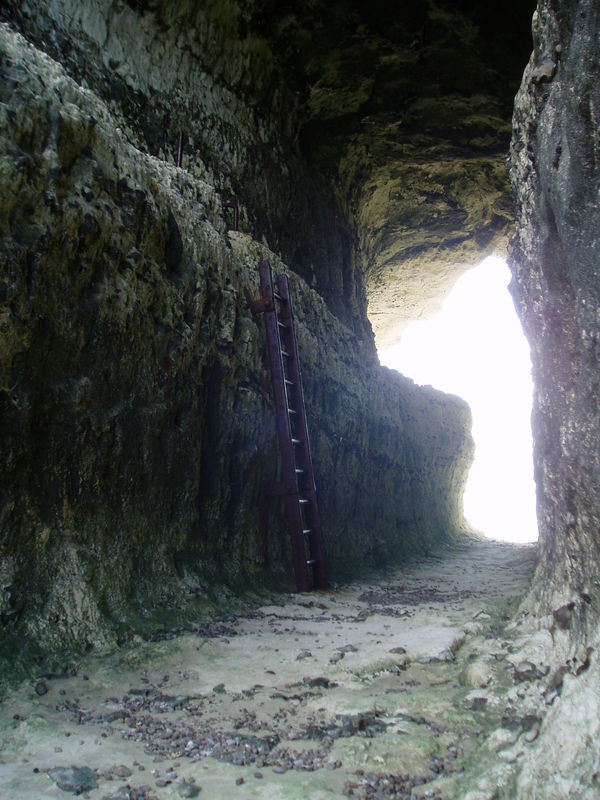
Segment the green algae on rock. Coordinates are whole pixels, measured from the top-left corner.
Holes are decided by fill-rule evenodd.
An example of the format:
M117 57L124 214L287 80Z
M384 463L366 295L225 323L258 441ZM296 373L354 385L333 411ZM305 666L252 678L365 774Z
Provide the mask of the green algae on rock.
M185 620L220 583L239 585L290 575L286 532L275 527L264 542L257 512L264 480L274 478L276 446L262 334L246 306L243 288L256 283L256 264L268 256L277 270L286 269L277 256L243 233L227 235L221 202L212 184L138 149L116 128L110 106L66 74L62 66L2 24L3 82L2 199L2 277L6 301L2 308L3 537L1 546L3 586L13 587L5 599L3 635L12 645L24 637L48 652L100 648L114 642L122 630L175 608ZM371 344L334 317L324 300L295 273L290 272L329 570L333 578L434 548L462 530L461 496L472 451L467 405L378 367Z

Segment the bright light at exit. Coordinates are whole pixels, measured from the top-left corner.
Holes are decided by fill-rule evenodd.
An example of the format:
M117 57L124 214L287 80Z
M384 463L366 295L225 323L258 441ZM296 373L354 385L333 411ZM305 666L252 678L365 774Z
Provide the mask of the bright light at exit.
M532 440L530 422L533 389L529 348L507 289L511 274L505 262L498 258L488 258L477 267L464 274L457 282L438 315L430 320L410 323L398 345L379 352L381 363L402 373L422 385L429 384L440 390L463 397L471 407L476 453L464 496L465 516L472 526L492 538L518 542L535 541L537 537L532 459Z

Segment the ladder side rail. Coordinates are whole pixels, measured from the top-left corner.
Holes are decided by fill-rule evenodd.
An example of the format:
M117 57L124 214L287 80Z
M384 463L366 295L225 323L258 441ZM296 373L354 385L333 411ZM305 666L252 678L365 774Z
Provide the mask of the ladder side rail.
M285 375L277 314L273 294L272 270L269 261L262 261L259 268L262 299L266 301L266 308L264 312L268 351L275 405L276 427L281 457L282 479L282 487L292 546L292 557L298 591L306 591L310 588L302 519L299 501L297 476L295 470L295 457L285 384Z
M297 343L295 332L292 303L287 276L279 275L277 279L278 285L278 292L285 302L279 313L279 319L287 325L285 336L291 357L288 362L288 375L293 384L290 388L297 414L295 421L296 429L300 442L296 447L296 452L300 457L301 467L306 470L305 483L307 491L314 490L314 480L312 472L312 465L303 391L299 363Z
M276 427L281 457L282 477L282 489L284 493L293 492L297 489L293 467L294 457L291 428L287 408L287 399L284 381L284 370L281 352L281 343L277 321L277 315L273 300L273 288L271 267L268 261L262 261L259 268L262 299L271 301L264 312L267 346L270 367L275 409Z
M309 501L309 506L305 514L311 532L308 536L310 559L315 562L313 569L314 584L317 589L327 589L324 553L310 447L302 382L298 354L298 350L293 310L288 278L284 274L277 277L278 293L284 300L278 316L288 326L286 330L292 357L288 364L288 374L293 383L292 389L297 407L297 432L301 441L296 447L301 455L300 465L304 471L303 479L304 495Z

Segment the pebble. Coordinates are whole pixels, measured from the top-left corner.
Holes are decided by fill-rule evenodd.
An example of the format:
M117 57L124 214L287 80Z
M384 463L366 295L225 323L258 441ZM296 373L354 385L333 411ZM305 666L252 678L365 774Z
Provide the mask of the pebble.
M35 686L35 691L38 696L42 696L46 694L48 692L48 688L47 684L43 681L39 681Z
M201 790L201 788L191 783L184 783L178 787L178 792L181 797L188 798L194 798L198 796Z
M263 777L263 773L259 771L255 771L254 773L254 777L258 779L262 779Z
M129 786L121 786L113 793L109 795L105 795L102 800L133 800L134 795L132 795L131 791Z
M301 650L299 654L297 655L296 660L302 660L307 658L312 657L312 655L311 651L307 650Z
M93 789L97 789L97 776L89 767L74 767L57 767L48 771L48 775L52 778L60 789L66 792L71 792L78 795Z
M235 782L237 786L243 785L245 782L244 778L242 777L238 777Z
M123 778L129 777L133 774L131 769L130 769L125 765L120 765L113 767L112 772L116 777Z

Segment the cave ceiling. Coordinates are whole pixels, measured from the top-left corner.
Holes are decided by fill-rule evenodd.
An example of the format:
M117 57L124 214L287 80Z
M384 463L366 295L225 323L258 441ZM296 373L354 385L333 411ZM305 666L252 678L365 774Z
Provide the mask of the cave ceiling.
M316 172L331 181L356 238L364 266L370 318L380 347L396 341L407 321L432 314L460 273L492 252L504 252L514 219L506 169L513 100L531 49L530 22L535 3L518 0L499 4L469 0L424 0L285 3L263 0L243 21L249 32L264 37L277 57L286 83L298 96L301 110L297 144Z
M277 104L271 87L280 86L293 98L287 123L297 148L318 180L323 180L334 190L362 263L369 315L379 348L396 342L408 321L432 315L463 270L493 253L503 254L513 227L514 215L506 168L514 98L531 51L531 19L536 0L506 0L502 4L481 0L328 0L247 0L206 0L215 28L249 43L265 62L262 72L254 67L238 79L243 93L254 92L256 103ZM176 16L194 20L194 4L186 0L128 0L132 6L157 12L167 28Z

